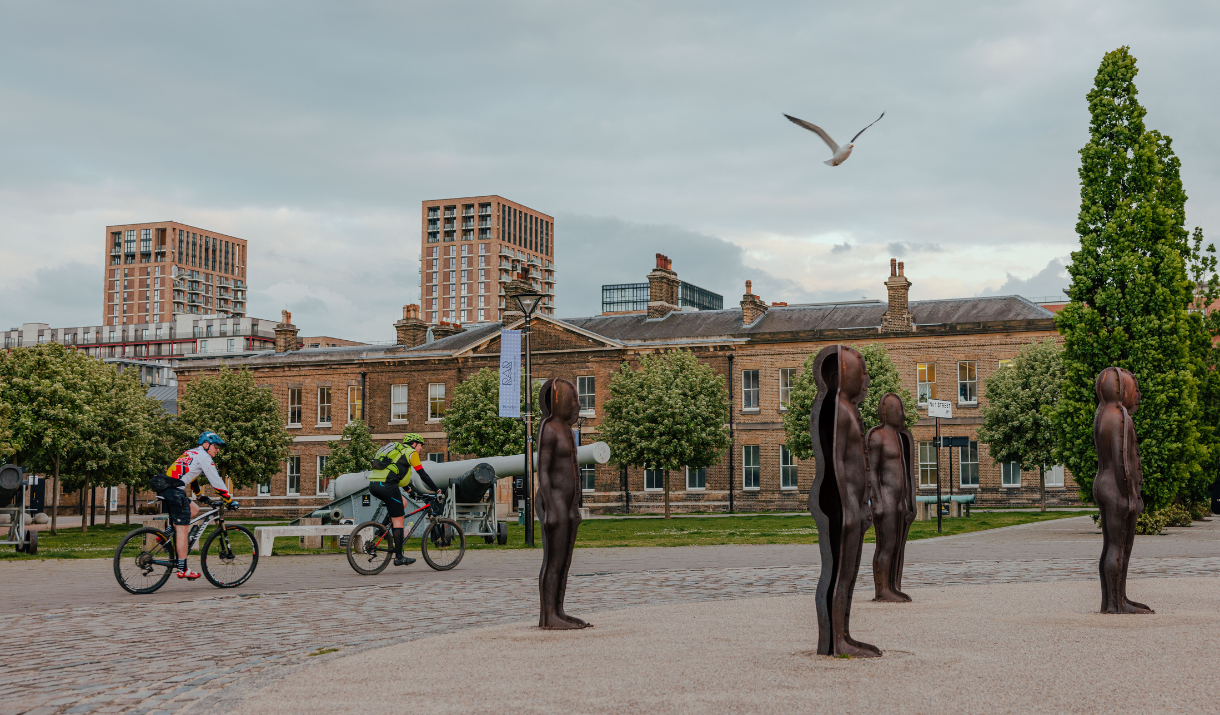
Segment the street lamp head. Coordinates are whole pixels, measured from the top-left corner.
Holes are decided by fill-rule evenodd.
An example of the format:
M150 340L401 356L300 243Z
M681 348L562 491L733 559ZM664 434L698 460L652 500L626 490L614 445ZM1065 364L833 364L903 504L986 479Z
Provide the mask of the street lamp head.
M531 317L544 295L535 291L526 291L512 296L527 319Z

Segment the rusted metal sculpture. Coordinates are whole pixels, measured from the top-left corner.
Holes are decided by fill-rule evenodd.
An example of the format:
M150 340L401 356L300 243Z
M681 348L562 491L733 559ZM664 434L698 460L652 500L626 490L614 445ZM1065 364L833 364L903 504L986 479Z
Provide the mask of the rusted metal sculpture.
M815 451L817 472L809 497L809 508L817 524L822 565L816 596L819 631L817 652L822 655L880 657L879 648L852 639L849 633L849 619L853 593L861 559L863 536L870 522L863 425L858 406L866 394L869 381L863 358L859 352L846 346L835 345L823 348L816 357L814 367L818 392L810 414L811 438Z
M869 430L866 439L871 514L876 538L873 566L876 601L908 602L912 599L901 591L905 547L910 527L915 517L915 503L916 479L913 436L905 427L906 416L902 400L897 394L890 392L882 396L878 405L879 425Z
M534 510L543 528L543 556L539 579L540 599L539 627L545 629L575 629L589 627L588 623L565 613L563 607L568 575L581 516L579 510L579 470L576 459L577 449L572 428L578 418L579 406L576 387L568 380L556 378L546 381L540 389L539 402L543 416L538 429L538 485Z
M1131 601L1126 597L1126 581L1138 516L1145 509L1141 494L1142 474L1136 433L1131 415L1137 411L1140 399L1138 380L1129 370L1110 366L1099 373L1095 385L1098 404L1094 422L1094 441L1099 463L1093 486L1093 497L1099 508L1103 537L1103 548L1099 564L1102 592L1101 613L1154 613L1147 605Z

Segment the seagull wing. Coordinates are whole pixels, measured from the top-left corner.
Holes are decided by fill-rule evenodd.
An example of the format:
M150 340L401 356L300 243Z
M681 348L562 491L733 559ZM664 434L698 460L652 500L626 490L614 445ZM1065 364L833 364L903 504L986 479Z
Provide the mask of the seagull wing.
M849 143L854 143L854 141L870 127L878 121L884 116L885 112L883 112L879 118L872 123L867 126L856 134Z
M829 147L833 153L837 154L839 150L839 146L834 141L823 129L809 122L784 114L788 120L818 135Z

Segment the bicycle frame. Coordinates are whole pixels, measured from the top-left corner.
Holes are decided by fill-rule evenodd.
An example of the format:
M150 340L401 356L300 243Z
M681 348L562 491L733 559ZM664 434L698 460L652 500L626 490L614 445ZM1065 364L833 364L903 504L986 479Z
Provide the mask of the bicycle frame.
M188 523L188 552L193 548L211 522L215 519L223 534L224 524L223 507L217 507L200 514ZM176 544L177 533L175 525L168 525L168 537L166 543L166 549L171 561L152 559L149 563L161 566L176 566L177 553ZM193 539L191 537L191 532L198 523L199 527ZM227 535L221 535L225 540L224 547L228 549Z
M418 525L420 521L431 516L429 512L434 504L429 501L408 514L404 515L404 542L408 539ZM371 548L376 549L387 536L391 534L391 517L387 515L380 521L386 529L378 539L373 543ZM406 520L418 513L420 515L408 525Z

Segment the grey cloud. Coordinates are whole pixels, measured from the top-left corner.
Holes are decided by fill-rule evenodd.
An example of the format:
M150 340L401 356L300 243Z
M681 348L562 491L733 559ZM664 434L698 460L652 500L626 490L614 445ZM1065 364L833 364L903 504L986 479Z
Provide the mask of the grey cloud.
M914 253L931 253L940 252L944 249L938 244L934 243L898 242L890 242L886 247L891 256L899 258L905 257L909 252Z
M1047 266L1027 279L1022 279L1010 273L1006 274L1006 281L998 289L985 291L983 295L1019 295L1036 298L1053 296L1058 297L1063 295L1062 291L1070 286L1071 280L1062 261L1057 258L1048 262Z
M27 277L8 277L0 283L0 327L7 328L27 322L40 322L58 326L98 325L102 318L102 275L100 267L71 261L60 266L39 268Z
M837 244L833 246L831 250L832 254L838 254L848 252L853 248L846 240L841 244Z

